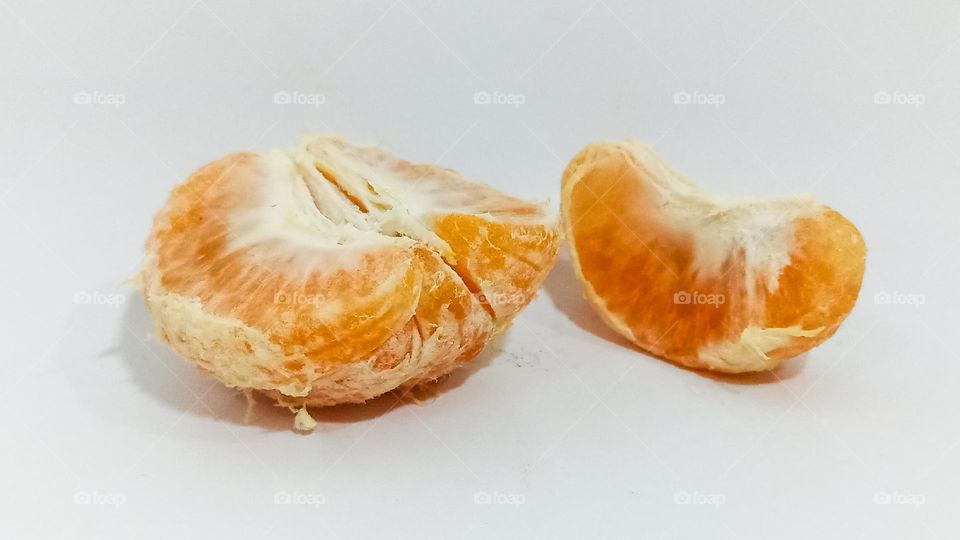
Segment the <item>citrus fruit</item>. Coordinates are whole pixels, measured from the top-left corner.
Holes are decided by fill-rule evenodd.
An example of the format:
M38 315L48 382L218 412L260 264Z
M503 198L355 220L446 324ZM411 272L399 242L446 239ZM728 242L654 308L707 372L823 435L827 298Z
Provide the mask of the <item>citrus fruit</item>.
M710 198L684 177L675 172L646 145L631 141L592 144L575 156L563 173L561 207L564 230L570 243L573 263L585 290L585 296L609 326L648 353L686 366L734 373L766 370L823 342L833 334L855 305L864 272L866 249L858 229L837 212L808 198L756 201L732 201Z
M558 219L542 206L513 198L447 169L400 160L378 149L353 146L336 136L308 136L294 150L232 154L203 167L175 189L154 220L139 281L158 333L177 353L232 388L264 392L299 413L297 425L310 426L304 407L361 402L392 390L433 381L476 356L493 336L504 329L533 297L555 260L560 237Z

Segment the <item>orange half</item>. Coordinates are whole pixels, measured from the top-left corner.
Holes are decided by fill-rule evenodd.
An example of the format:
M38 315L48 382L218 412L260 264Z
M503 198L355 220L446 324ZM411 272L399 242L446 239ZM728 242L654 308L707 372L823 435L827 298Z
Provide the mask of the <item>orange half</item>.
M647 352L688 367L735 373L769 370L784 360L815 347L834 334L856 302L864 272L866 248L858 229L839 213L808 198L761 201L726 201L705 196L692 182L670 169L649 147L635 141L591 144L573 159L562 176L561 213L575 268L584 286L587 299L609 326Z
M402 161L378 149L353 146L336 136L309 136L293 149L231 155L201 168L175 190L156 217L147 245L141 287L160 336L180 355L232 388L261 391L292 408L361 402L391 390L433 381L473 358L530 302L555 260L560 236L558 220L541 205L520 201L444 168Z

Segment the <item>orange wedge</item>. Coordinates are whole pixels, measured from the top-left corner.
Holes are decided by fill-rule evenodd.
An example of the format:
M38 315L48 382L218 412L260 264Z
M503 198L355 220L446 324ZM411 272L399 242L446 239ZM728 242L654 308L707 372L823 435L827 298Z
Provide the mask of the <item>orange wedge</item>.
M815 347L834 334L856 302L864 272L866 249L858 229L839 213L808 198L762 201L725 201L707 197L691 182L671 169L649 147L634 141L591 144L573 159L563 174L561 212L576 271L584 286L586 297L607 324L646 352L689 367L734 373L769 370L784 360Z
M260 391L301 412L297 423L309 427L304 407L360 402L392 390L430 382L470 360L528 304L555 261L560 236L557 219L539 205L523 202L437 166L410 164L374 148L355 147L335 136L310 136L293 150L234 154L203 167L173 191L165 207L157 214L147 245L141 287L159 335L179 354L232 388Z

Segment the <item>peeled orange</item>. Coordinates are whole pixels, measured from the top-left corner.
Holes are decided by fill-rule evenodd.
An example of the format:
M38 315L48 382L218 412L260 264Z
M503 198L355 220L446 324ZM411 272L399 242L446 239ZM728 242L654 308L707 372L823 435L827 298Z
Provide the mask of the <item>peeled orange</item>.
M261 391L300 413L301 425L310 426L304 407L361 402L397 388L408 388L437 379L476 356L530 302L555 260L560 236L558 220L542 206L521 201L444 168L402 161L377 149L353 146L336 136L309 136L292 150L233 154L203 167L175 190L155 218L147 244L141 287L159 335L180 355L232 388Z
M570 243L573 262L589 301L610 327L649 353L686 366L734 373L766 370L823 342L833 334L856 303L864 271L866 248L858 229L839 213L808 198L761 201L726 201L705 196L694 184L668 167L649 147L634 141L591 144L573 159L563 174L561 205L564 230Z

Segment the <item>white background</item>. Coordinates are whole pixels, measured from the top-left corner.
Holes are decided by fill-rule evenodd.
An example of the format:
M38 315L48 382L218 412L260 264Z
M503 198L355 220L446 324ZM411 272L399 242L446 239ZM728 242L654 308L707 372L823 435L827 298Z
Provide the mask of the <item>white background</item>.
M0 534L3 538L465 538L884 538L945 539L960 536L958 304L958 169L960 165L960 3L788 0L723 2L535 1L266 2L209 0L63 2L0 0L0 318L2 356ZM195 168L228 152L290 146L303 131L337 131L353 142L379 145L410 159L442 164L520 196L555 201L564 162L589 141L636 136L710 191L759 196L811 193L858 224L870 249L860 302L834 339L772 374L734 378L710 377L643 356L612 336L583 301L565 252L541 294L500 342L448 383L443 394L427 405L391 407L392 399L318 413L319 428L307 437L290 431L290 416L263 403L245 425L243 399L191 368L153 340L144 305L124 280L137 271L150 221L170 190ZM523 105L476 105L474 93L521 94ZM319 106L274 104L274 94L283 91L324 100ZM298 501L323 504L274 504L278 492Z

